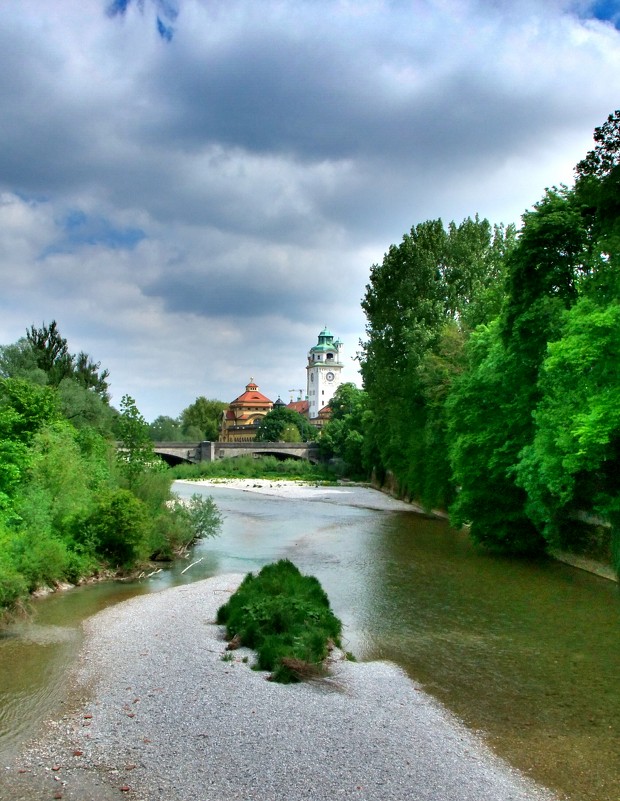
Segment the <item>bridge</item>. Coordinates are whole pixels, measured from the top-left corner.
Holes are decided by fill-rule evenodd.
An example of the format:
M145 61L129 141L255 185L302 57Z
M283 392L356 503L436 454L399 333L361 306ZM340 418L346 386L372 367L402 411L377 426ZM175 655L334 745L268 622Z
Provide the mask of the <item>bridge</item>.
M284 442L223 442L203 441L201 442L154 442L154 451L164 459L168 464L173 465L181 463L196 463L245 455L258 456L273 456L281 460L288 458L308 460L313 463L320 461L319 446L313 442L288 443Z

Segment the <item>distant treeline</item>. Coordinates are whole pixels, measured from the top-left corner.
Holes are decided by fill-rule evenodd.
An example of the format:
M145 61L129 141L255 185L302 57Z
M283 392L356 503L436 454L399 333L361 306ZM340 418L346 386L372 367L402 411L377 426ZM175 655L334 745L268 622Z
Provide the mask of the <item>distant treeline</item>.
M549 188L532 210L524 214L521 228L493 226L477 217L445 227L440 219L420 223L388 250L381 264L373 266L362 305L368 321L361 359L364 391L345 384L332 403L334 417L324 431L323 446L326 454L339 457L351 472L395 481L399 491L422 502L426 507L449 509L453 525L469 524L473 540L492 550L532 556L553 548L594 551L611 558L620 571L620 111L614 112L594 134L595 146L576 167L574 185ZM601 522L599 529L579 522L586 519Z

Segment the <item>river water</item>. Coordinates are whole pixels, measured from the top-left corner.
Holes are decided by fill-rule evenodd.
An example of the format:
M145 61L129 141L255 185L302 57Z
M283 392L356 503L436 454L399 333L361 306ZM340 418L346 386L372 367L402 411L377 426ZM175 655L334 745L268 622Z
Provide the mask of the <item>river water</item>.
M227 572L247 572L282 557L290 558L303 571L317 576L327 592L335 612L345 623L345 647L361 660L388 659L395 662L487 740L495 750L533 778L577 801L619 801L620 789L620 594L617 584L555 562L529 563L488 556L475 550L464 535L435 520L407 511L382 511L350 505L351 491L337 490L303 499L290 499L211 486L201 490L213 496L225 518L220 538L199 543L188 561L182 561L148 579L130 584L109 583L71 590L37 602L35 620L15 626L0 639L0 766L46 715L57 711L65 677L80 644L80 621L107 605L127 597ZM179 483L175 489L187 497L198 488Z

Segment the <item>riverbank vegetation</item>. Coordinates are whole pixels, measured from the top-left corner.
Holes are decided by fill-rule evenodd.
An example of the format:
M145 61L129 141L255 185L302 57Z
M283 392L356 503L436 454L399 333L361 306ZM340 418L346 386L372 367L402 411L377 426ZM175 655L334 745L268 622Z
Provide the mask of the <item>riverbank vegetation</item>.
M323 484L336 482L335 472L322 464L313 464L305 460L293 459L279 460L272 456L240 456L234 458L220 459L210 462L201 462L197 464L180 464L170 468L170 474L176 479L196 479L259 478L277 480L284 480L314 482Z
M368 322L360 361L365 390L344 385L330 404L335 412L323 432L322 445L327 455L346 461L353 473L370 475L430 508L449 509L453 525L469 524L472 539L488 549L512 554L537 555L554 548L582 552L610 560L620 572L620 203L620 110L594 131L595 146L576 167L574 186L551 187L523 217L521 228L494 226L478 217L445 227L440 219L419 223L372 268L362 305Z
M10 609L36 589L65 582L75 583L93 575L132 571L139 564L152 559L168 559L187 548L195 538L216 533L220 517L211 499L194 498L186 505L171 494L172 477L153 453L147 425L130 397L125 396L118 411L110 407L106 373L84 353L72 355L55 322L40 329L31 328L20 342L0 348L0 610Z
M315 577L302 575L296 566L288 560L284 559L262 568L258 575L247 574L239 588L217 612L217 623L226 626L226 635L232 645L249 647L257 652L256 669L271 671L271 677L275 682L288 683L324 675L324 663L330 647L340 645L342 624L332 611L326 594Z

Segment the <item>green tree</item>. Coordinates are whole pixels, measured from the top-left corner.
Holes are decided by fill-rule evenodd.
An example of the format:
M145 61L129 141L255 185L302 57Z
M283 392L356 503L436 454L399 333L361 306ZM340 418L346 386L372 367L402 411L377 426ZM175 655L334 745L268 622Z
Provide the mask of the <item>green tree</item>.
M368 411L363 448L379 480L389 471L394 475L401 491L415 496L429 505L447 502L453 492L446 449L438 446L445 436L446 426L441 406L448 394L444 379L459 372L458 363L449 366L450 350L455 357L454 343L465 338L472 326L488 321L488 316L497 313L501 304L505 257L514 245L514 228L494 227L477 217L445 228L441 220L427 221L412 228L400 245L390 247L381 265L374 265L362 304L367 318L367 338L363 345L361 369L368 398ZM441 402L429 382L429 377L441 362L443 367ZM443 485L436 486L440 476Z
M27 330L26 337L27 341L35 355L37 366L48 376L48 383L54 386L58 385L62 379L71 376L73 369L73 359L68 348L67 340L60 335L55 319L48 327L44 324L38 329L33 325Z
M331 417L321 431L319 444L324 457L341 459L346 473L356 476L367 475L369 471L365 456L365 431L368 421L367 413L368 394L350 382L340 384L330 402Z
M36 385L22 379L2 378L0 382L0 513L10 514L12 500L22 479L24 471L28 465L28 448L37 432L46 424L59 418L57 395L49 388Z
M180 419L174 418L160 414L154 421L149 424L149 432L151 439L155 442L160 442L167 441L169 442L184 441L184 433L181 428Z
M129 491L124 489L115 489L100 497L91 514L83 524L88 537L95 545L96 550L115 566L130 566L137 560L147 559L149 552L149 540L150 526L145 505Z
M126 394L121 400L119 417L117 423L120 440L117 458L121 472L127 481L130 488L135 487L141 474L153 469L159 463L154 453L152 441L149 435L149 426L139 411L133 398Z
M538 380L548 343L559 338L564 311L576 301L579 278L586 273L589 255L588 230L573 193L564 188L548 191L532 212L526 212L518 243L508 257L507 298L498 325L472 339L469 370L456 384L450 400L450 434L455 482L459 485L459 494L451 510L452 520L457 524L470 522L472 538L490 548L518 553L535 553L545 549L545 541L529 516L527 494L515 481L521 453L534 439L533 413L540 399Z
M71 354L66 339L60 335L55 319L48 325L43 324L41 328L37 328L33 325L27 330L25 342L20 345L22 362L27 364L30 358L25 351L29 347L36 367L46 375L48 384L57 387L64 379L72 379L81 386L94 392L102 398L105 402L109 402L108 386L107 379L110 373L106 370L100 371L100 363L96 363L85 353ZM11 356L16 356L14 351Z
M80 429L91 428L104 435L111 437L115 426L116 413L102 395L86 387L72 378L64 378L57 387L61 413L73 426Z
M82 351L72 357L72 378L81 386L96 393L104 401L109 402L110 396L109 396L107 379L109 376L109 372L106 368L100 372L101 362L94 362L89 355Z
M38 366L36 354L27 339L23 338L16 343L0 347L0 377L7 378L20 378L39 385L44 385L48 383L46 373Z
M260 420L255 438L258 441L272 442L283 441L310 441L316 437L316 431L305 418L297 412L284 406L277 406Z
M186 433L192 429L200 432L200 438L209 441L216 441L218 437L222 412L226 409L228 405L221 401L200 396L192 404L182 411L180 417L182 429Z
M455 500L450 509L450 520L457 527L469 523L471 539L490 550L520 554L539 554L544 548L544 542L525 512L526 493L516 485L512 474L517 458L516 450L521 442L523 421L521 411L515 408L514 386L511 379L515 371L514 357L507 353L500 336L499 326L496 321L491 326L479 328L471 337L467 346L468 368L454 383L447 402L448 424L448 438L454 479L459 488Z

